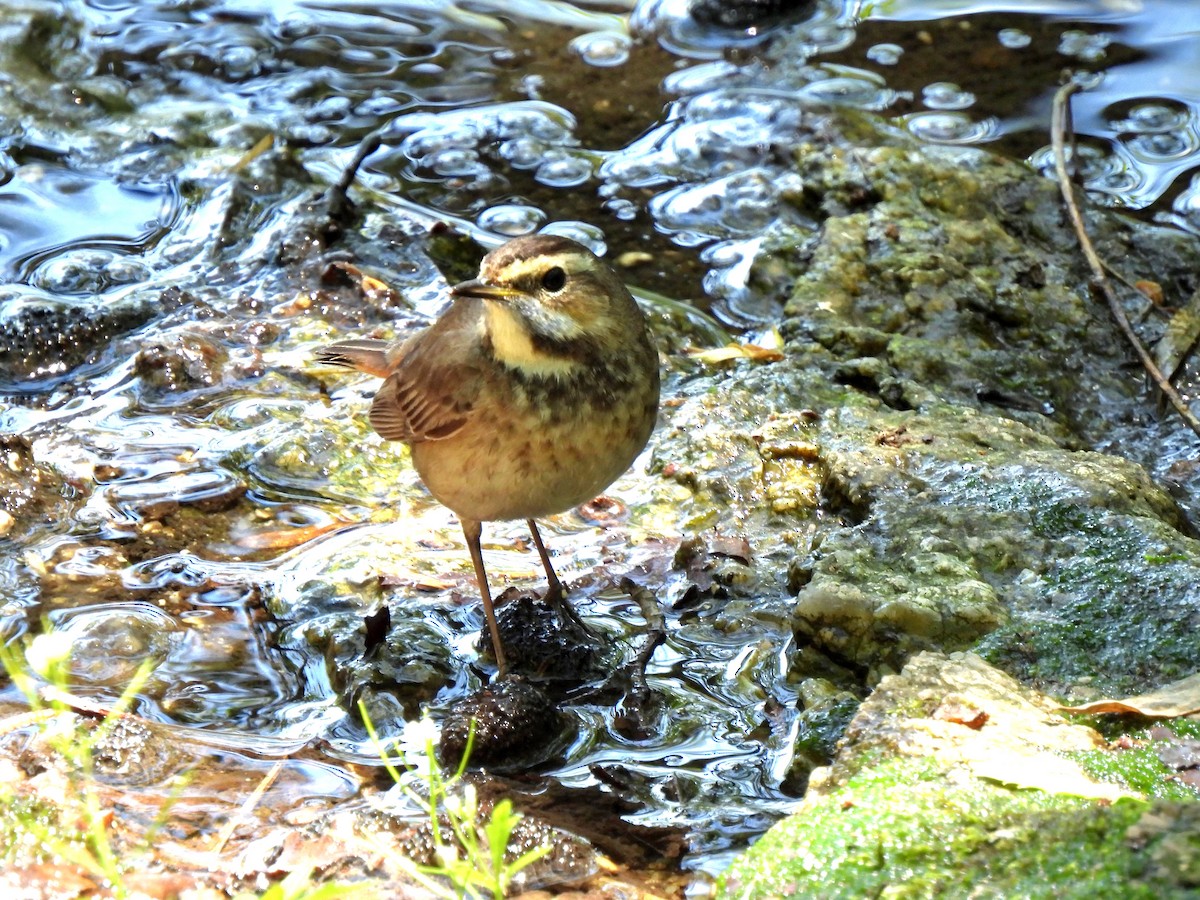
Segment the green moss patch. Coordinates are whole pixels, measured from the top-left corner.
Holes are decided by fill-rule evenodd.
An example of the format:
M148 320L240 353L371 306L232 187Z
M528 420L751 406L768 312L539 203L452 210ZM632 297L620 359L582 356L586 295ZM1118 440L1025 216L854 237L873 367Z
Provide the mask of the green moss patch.
M1147 803L1125 800L1109 804L1031 790L1010 790L978 779L961 777L930 762L894 759L856 775L836 792L807 803L801 813L777 825L730 868L719 884L719 896L729 898L978 897L982 896L1044 898L1119 896L1124 898L1188 896L1189 885L1156 863L1155 851L1168 837L1167 831L1134 843L1127 834L1149 808Z

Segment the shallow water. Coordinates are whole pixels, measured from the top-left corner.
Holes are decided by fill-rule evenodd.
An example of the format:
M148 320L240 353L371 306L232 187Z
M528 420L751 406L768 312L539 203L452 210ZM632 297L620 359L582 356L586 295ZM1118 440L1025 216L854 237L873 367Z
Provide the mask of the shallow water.
M480 683L469 664L479 618L454 520L422 494L401 451L369 441L360 417L366 384L320 379L305 368L310 349L328 337L426 320L440 309L454 253L428 249L431 225L446 221L488 247L527 230L558 230L621 258L633 287L710 311L729 329L757 328L773 320L787 284L750 279L749 264L763 242L802 240L816 225L783 197L802 188L792 155L833 106L879 111L925 141L986 144L1047 169L1049 102L1065 68L1089 78L1074 104L1084 182L1096 199L1200 233L1198 7L1161 2L931 3L819 4L810 17L732 30L699 25L668 0L640 5L552 3L12 3L0 15L0 431L24 435L47 486L0 539L0 634L12 640L49 622L75 638L77 690L112 697L144 659L154 662L138 711L148 717L263 741L323 739L332 759L369 756L361 731L345 718L332 677L361 653L347 624L380 596L418 647L453 648L442 685L421 701L437 714ZM795 802L788 776L796 723L786 591L776 587L735 630L685 607L668 610L672 636L651 662L650 681L673 711L650 737L623 737L612 707L577 705L578 735L550 774L571 787L595 783L595 769L621 768L636 785L639 823L681 825L694 837L685 866L713 871ZM555 522L549 540L585 615L618 642L635 640L644 622L610 571L656 572L664 607L683 597L687 579L667 571L677 533L656 534L652 511L638 508L643 465L612 490L632 511L605 536L576 513ZM347 166L360 139L379 130L384 142L365 163L355 196L373 209L349 243L359 263L396 290L363 308L298 275L317 252L304 228L306 204ZM489 529L489 561L495 578L529 584L539 570L518 526ZM664 343L714 326L655 300ZM364 449L348 457L330 435L356 428Z

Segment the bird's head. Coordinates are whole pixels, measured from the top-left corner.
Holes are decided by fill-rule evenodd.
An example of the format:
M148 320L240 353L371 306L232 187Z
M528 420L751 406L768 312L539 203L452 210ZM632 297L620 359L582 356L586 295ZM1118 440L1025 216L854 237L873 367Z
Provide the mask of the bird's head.
M619 353L641 334L645 322L633 298L612 268L583 245L556 235L536 235L517 238L486 255L481 264L479 277L453 287L452 296L481 299L485 306L485 326L493 355L499 362L534 376L566 377L598 357Z

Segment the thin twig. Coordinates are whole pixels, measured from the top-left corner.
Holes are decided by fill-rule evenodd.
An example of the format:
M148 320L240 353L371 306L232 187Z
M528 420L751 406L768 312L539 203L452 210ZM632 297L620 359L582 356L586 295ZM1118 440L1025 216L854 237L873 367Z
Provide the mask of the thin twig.
M43 723L59 715L59 711L51 708L40 708L11 715L0 719L0 735L7 735L30 725Z
M368 157L382 146L383 135L381 129L367 135L360 144L352 160L344 170L337 183L332 186L328 192L330 218L338 222L342 221L353 207L349 197L349 191L361 167Z
M1082 250L1093 273L1093 281L1104 293L1114 319L1134 349L1147 373L1191 429L1200 436L1200 420L1191 412L1182 396L1177 392L1160 370L1134 331L1105 272L1105 267L1089 238L1067 169L1064 141L1070 126L1070 96L1083 88L1076 82L1071 80L1057 91L1053 101L1051 131L1056 173L1063 198Z
M665 619L656 597L650 591L627 578L623 578L621 586L639 606L647 623L647 628L644 642L628 666L628 670L632 697L639 704L646 703L651 693L647 683L646 670L655 649L666 641Z
M245 800L237 812L226 824L222 829L209 852L213 854L220 854L238 827L248 821L251 814L263 796L278 777L286 763L287 759L279 759L272 766L261 780L249 797Z

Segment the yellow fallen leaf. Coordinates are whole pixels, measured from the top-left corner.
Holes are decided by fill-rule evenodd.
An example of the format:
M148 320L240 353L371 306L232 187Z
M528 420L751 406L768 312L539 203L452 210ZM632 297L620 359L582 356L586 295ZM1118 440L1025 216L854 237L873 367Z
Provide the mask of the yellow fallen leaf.
M1047 793L1110 801L1125 797L1135 798L1139 795L1112 783L1093 781L1076 763L1048 752L1034 754L1005 750L973 757L967 761L971 770L977 777L1019 789L1036 789Z
M1130 714L1156 718L1175 718L1200 713L1200 674L1194 674L1150 693L1122 699L1103 699L1073 707L1061 707L1064 711L1091 714Z
M256 159L265 153L273 147L275 140L273 133L265 135L229 168L232 173L239 173L243 171Z
M752 344L731 343L723 347L707 349L692 349L687 351L689 355L700 361L711 365L715 365L734 360L745 359L755 362L774 362L785 358L781 349Z

